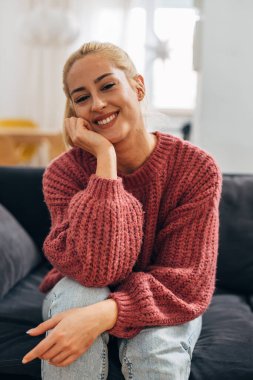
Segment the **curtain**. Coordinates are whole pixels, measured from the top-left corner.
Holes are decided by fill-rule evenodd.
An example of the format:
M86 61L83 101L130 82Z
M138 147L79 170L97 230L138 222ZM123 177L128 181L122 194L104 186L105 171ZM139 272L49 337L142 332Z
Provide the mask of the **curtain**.
M78 0L43 0L43 5L49 9L56 9L71 13L79 27L79 35L75 40L68 44L63 45L31 43L27 43L27 26L30 21L29 16L32 10L41 5L41 0L0 0L0 46L1 50L0 71L1 96L0 105L0 118L29 118L38 123L41 128L55 130L62 128L65 102L65 96L62 89L62 72L63 66L69 54L86 41L93 40L110 41L116 43L124 48L125 42L127 15L132 1L118 0L94 0L90 1ZM39 23L43 26L42 19Z

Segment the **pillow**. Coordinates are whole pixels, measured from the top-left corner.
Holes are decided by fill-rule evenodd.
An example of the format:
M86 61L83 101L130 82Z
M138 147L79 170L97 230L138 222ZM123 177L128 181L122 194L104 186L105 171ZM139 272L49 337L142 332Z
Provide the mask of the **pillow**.
M10 212L5 209L3 205L0 204L0 298L4 297L15 284L22 279L36 266L42 261L42 256L32 240L27 233Z

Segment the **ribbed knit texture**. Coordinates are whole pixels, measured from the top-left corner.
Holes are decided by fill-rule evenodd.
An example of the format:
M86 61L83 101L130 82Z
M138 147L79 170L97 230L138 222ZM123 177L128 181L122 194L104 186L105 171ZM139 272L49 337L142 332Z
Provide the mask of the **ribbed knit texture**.
M128 176L118 172L118 180L104 179L95 175L96 167L96 158L79 148L74 148L60 156L49 165L43 176L43 188L45 200L50 212L52 224L51 229L44 243L44 253L55 268L47 274L40 286L41 291L47 292L65 275L88 287L98 287L109 286L111 290L109 297L114 299L118 306L118 316L116 325L108 332L117 337L131 338L145 327L182 324L197 317L207 309L214 291L218 245L219 214L218 209L220 199L222 178L220 171L214 160L208 153L193 145L176 137L156 132L157 142L155 149L143 165Z

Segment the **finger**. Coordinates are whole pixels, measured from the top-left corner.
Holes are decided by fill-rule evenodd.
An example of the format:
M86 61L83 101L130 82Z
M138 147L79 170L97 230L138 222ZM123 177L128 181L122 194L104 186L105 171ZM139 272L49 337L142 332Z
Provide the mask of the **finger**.
M70 118L66 118L64 121L64 125L65 129L70 136L72 136L75 130L76 120L76 118L72 117Z
M73 146L77 145L76 144L77 133L78 125L78 119L75 117L71 117L67 123L67 125L66 129L71 141ZM82 120L81 118L80 120Z
M75 352L67 351L61 352L57 355L51 359L49 360L49 364L51 364L57 366L63 366L71 364L72 362L76 360L88 350L94 341L93 339L84 349ZM70 362L69 363L69 358L72 358L72 361ZM67 363L67 364L65 363L66 361Z
M56 357L60 354L62 353L63 355L62 347L57 344L56 344L53 346L39 358L45 360L50 361ZM69 356L70 354L70 352L68 352L64 354L66 355L64 356Z
M42 334L49 330L54 328L58 323L59 322L56 318L52 318L45 321L43 322L36 327L29 330L26 333L30 335L35 336Z
M23 357L22 363L25 364L35 359L43 356L55 343L54 336L51 334L50 334L44 339L36 346Z
M90 129L90 125L88 121L84 119L80 118L78 118L77 121L77 125L76 125L77 127L86 128L89 130Z
M69 356L61 362L57 364L54 364L50 362L48 363L51 364L55 365L57 367L65 367L71 364L76 360L78 359L78 356L76 355L71 355Z
M55 365L61 364L60 363L65 361L70 355L74 355L69 351L60 351L62 352L58 352L56 355L52 356L51 357L51 358L45 360L48 360L50 364ZM43 358L44 360L44 357Z
M70 124L69 125L75 129L75 126L76 128L78 118L72 116L69 120L70 120Z

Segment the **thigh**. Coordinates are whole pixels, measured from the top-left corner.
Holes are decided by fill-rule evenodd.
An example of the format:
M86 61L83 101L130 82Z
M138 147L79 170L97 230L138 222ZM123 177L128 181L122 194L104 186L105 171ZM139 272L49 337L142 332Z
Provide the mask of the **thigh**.
M167 380L186 380L189 378L191 361L193 350L201 331L202 323L202 316L191 321L177 326L169 326L145 328L136 336L130 339L118 339L120 360L122 365L122 372L125 379Z

